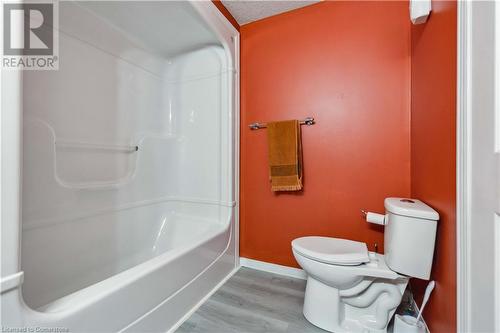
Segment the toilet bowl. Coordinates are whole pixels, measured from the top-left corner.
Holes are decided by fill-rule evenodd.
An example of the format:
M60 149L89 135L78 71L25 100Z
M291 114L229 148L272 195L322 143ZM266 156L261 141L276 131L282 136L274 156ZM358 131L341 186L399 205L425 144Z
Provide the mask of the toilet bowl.
M420 200L401 198L387 198L384 202L386 210L386 215L379 215L376 223L385 225L384 237L385 255L369 252L365 243L345 239L314 236L298 238L292 241L292 250L296 260L308 275L304 302L303 313L308 321L325 330L333 332L370 332L385 333L389 322L399 304L410 277L429 279L432 263L437 222L440 215Z
M306 319L318 327L333 332L386 332L388 323L401 299L409 279L389 269L385 263L383 255L369 252L364 243L341 239L324 237L305 237L296 239L292 243L293 253L298 263L308 275L303 312Z

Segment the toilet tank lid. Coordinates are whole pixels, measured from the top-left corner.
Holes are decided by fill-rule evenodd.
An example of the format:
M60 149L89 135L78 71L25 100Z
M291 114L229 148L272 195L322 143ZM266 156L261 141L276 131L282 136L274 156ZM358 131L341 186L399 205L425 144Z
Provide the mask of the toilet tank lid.
M437 221L439 218L439 214L432 208L421 201L416 199L400 198L385 198L384 204L386 211L394 214L404 216L424 219Z

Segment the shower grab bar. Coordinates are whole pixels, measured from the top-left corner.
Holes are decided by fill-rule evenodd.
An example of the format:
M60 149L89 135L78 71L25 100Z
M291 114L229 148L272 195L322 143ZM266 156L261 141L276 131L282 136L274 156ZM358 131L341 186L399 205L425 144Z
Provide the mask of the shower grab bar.
M94 149L101 150L114 151L130 153L139 151L139 146L137 145L130 146L126 145L110 145L100 144L81 142L57 141L56 140L55 145L62 148L90 149L88 150Z
M249 126L251 130L255 130L260 129L267 128L267 123L262 123L256 122L251 124L247 126ZM315 119L312 117L307 117L303 120L300 120L299 123L301 125L305 125L310 126L314 124L315 124Z

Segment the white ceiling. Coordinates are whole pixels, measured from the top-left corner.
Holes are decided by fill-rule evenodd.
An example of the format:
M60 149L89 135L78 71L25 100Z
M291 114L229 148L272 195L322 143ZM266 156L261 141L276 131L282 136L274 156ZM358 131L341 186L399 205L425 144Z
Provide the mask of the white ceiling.
M241 25L292 10L310 5L321 1L319 0L221 0L224 5L238 22Z

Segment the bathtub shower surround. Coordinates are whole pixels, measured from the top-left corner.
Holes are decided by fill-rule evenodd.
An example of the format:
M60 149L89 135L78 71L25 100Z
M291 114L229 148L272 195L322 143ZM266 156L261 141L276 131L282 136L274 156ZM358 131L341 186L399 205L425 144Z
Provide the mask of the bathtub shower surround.
M26 71L22 77L22 210L20 271L24 272L23 286L2 294L3 325L24 326L64 327L74 331L167 331L236 267L235 131L235 50L233 41L237 33L211 3L156 1L68 2L59 4L59 71Z

